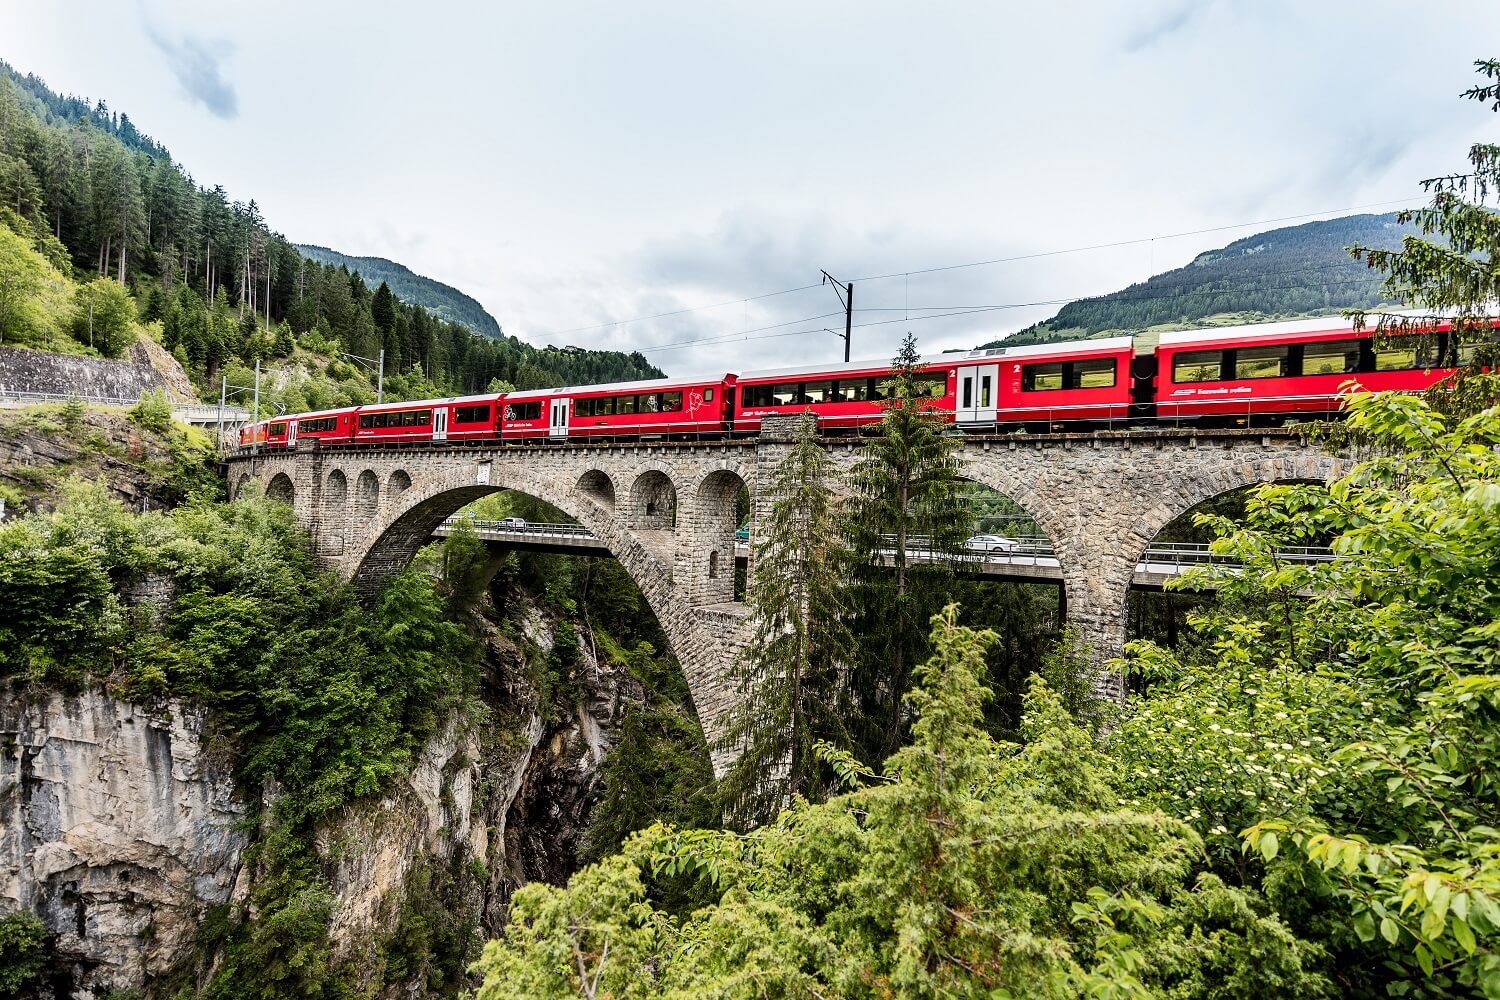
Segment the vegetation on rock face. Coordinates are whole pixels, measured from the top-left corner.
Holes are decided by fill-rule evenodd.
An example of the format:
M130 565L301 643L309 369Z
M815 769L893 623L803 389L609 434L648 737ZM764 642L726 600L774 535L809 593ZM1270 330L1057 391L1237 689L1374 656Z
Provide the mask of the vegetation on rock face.
M41 920L30 913L16 912L0 918L0 998L18 998L25 995L25 991L34 986L43 969L46 956L46 930Z

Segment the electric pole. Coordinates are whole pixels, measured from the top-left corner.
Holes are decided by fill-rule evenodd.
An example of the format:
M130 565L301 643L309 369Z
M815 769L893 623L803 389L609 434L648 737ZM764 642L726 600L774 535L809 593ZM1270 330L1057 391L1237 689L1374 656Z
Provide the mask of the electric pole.
M845 344L845 352L844 361L849 363L851 356L852 336L853 282L841 283L823 269L823 283L831 284L836 294L844 306L846 319L846 328L843 337Z

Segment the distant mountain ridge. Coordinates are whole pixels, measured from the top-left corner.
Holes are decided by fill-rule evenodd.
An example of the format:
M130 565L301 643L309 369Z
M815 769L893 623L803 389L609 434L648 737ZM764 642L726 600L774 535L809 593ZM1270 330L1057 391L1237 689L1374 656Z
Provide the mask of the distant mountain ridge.
M1266 231L1200 254L1187 264L1110 294L1069 302L1052 318L980 347L1010 346L1207 326L1260 322L1335 313L1342 309L1380 306L1380 277L1349 255L1346 248L1356 243L1373 248L1399 248L1403 236L1418 233L1414 226L1398 224L1394 213L1355 215Z
M480 303L460 290L434 279L417 274L402 264L380 257L347 255L329 248L315 245L295 244L295 249L308 258L335 266L344 266L351 272L357 272L372 290L384 281L393 293L404 301L422 306L442 319L461 324L475 333L495 339L501 338L503 333L499 323Z

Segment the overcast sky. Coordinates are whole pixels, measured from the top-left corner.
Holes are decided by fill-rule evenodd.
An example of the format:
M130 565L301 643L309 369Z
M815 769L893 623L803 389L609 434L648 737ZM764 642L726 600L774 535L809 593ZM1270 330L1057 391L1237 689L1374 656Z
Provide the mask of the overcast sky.
M472 294L512 333L532 342L643 350L667 372L723 371L841 358L842 307L826 287L743 300L817 282L822 268L843 279L897 274L856 284L857 324L897 320L855 330L855 357L888 357L909 328L926 351L977 344L1052 314L1055 304L921 320L924 310L1050 302L1113 290L1290 216L1324 217L1418 201L1418 179L1460 168L1469 143L1500 134L1500 120L1457 95L1474 82L1473 59L1499 54L1500 4L1484 0L1172 0L1013 2L510 3L139 0L8 0L0 6L0 56L59 90L105 100L165 144L198 180L258 201L269 223L292 240L393 259ZM909 271L1122 242L1123 246L905 276ZM631 318L726 302L720 307L631 323ZM661 349L714 336L741 339Z

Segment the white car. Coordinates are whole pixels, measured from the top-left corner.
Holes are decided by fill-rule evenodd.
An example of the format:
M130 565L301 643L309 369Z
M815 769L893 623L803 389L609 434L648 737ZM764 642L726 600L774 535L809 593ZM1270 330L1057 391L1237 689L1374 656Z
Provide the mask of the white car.
M525 529L527 526L525 519L518 517L510 517L502 519L498 523L498 527L502 529Z
M965 549L974 552L1014 552L1019 549L1020 543L1013 539L997 535L982 534L970 537L964 544Z

